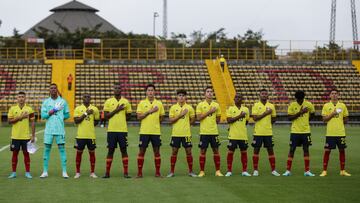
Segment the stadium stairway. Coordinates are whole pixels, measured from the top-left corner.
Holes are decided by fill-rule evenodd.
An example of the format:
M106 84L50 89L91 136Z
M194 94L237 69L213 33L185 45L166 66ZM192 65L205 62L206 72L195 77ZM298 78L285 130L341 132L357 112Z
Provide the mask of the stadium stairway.
M58 89L63 98L68 102L71 118L67 121L73 121L73 113L75 106L75 96L76 68L76 64L81 64L84 62L81 60L49 60L45 61L45 63L50 64L52 64L52 83L54 83L58 85ZM73 82L71 90L68 90L68 85L67 78L70 73L73 77Z
M221 120L223 123L226 119L226 111L227 107L231 105L233 103L233 99L235 94L235 88L233 84L232 78L229 71L226 62L225 64L224 71L222 71L222 69L220 65L220 60L218 59L216 60L206 60L206 63L209 75L215 92L216 97L221 109L222 114L221 115Z

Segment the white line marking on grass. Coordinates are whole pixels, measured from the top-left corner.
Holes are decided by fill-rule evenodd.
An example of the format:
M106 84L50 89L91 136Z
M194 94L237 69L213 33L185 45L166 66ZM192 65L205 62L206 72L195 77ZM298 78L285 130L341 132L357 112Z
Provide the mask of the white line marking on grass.
M1 152L8 148L10 145L7 145L5 146L1 148L0 147L0 152ZM44 132L44 129L41 130L36 132L34 133L37 134Z

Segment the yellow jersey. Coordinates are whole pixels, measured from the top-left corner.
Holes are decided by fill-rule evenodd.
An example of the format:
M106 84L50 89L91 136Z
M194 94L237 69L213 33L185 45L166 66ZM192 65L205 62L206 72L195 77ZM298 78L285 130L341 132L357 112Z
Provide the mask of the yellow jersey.
M154 135L161 135L160 124L160 116L164 116L165 114L164 108L162 102L158 100L154 99L151 103L147 98L145 99L140 101L140 102L137 107L137 113L141 113L142 114L150 110L157 105L158 109L159 110L153 113L152 113L141 120L140 130L139 134Z
M29 119L24 119L20 121L19 121L12 125L12 130L11 139L26 140L30 139L30 132L29 125L29 121L33 121L35 118L33 109L29 106L25 104L21 109L19 105L12 106L9 110L8 113L8 119L13 119L18 117L22 114L25 113L29 114Z
M346 105L343 103L339 102L335 105L331 102L327 102L323 107L322 112L322 116L326 116L330 114L335 110L337 109L341 109L341 112L330 119L327 123L327 129L326 136L346 136L345 131L344 121L344 117L348 117L349 115Z
M126 114L128 114L132 112L131 105L127 99L123 97L121 97L119 101L114 97L113 97L105 101L103 110L110 113L116 109L118 105L124 105L124 109L119 112L109 119L108 130L108 132L128 132L126 118Z
M191 106L186 103L182 106L178 103L172 106L171 107L169 113L169 117L172 118L176 117L185 109L189 110L188 111L185 115L174 123L173 122L172 129L172 136L175 137L189 137L191 136L190 123L190 119L195 117L195 112L192 106Z
M254 129L254 135L259 136L271 136L273 135L272 128L272 121L271 123L272 117L276 117L276 112L275 107L272 103L268 102L264 105L260 100L259 102L255 103L252 108L252 115L256 115L258 116L264 113L268 107L269 108L272 109L272 113L266 116L260 120L256 121Z
M215 107L217 110L213 113L207 116L207 117L200 121L200 135L218 135L218 129L216 119L219 116L221 116L221 110L219 104L216 102L213 101L209 104L206 100L204 101L199 103L196 108L196 113L197 115L206 113L213 107Z
M88 108L84 105L81 105L75 108L74 113L74 117L81 117L88 109L92 109L93 111L94 112L90 115L86 116L84 120L79 124L78 125L77 135L76 138L83 139L96 139L94 123L95 120L99 120L100 118L100 114L98 108L90 104Z
M229 134L228 138L231 140L248 140L246 124L247 120L248 122L250 117L249 113L249 109L243 105L239 108L235 105L228 107L226 114L228 118L233 118L238 116L242 113L240 112L244 112L246 113L245 117L238 120L234 122L229 124Z
M308 110L308 112L304 114L293 120L292 121L291 129L291 133L295 133L304 134L310 133L310 126L309 122L310 114L314 113L315 111L315 109L312 103L306 100L304 100L302 104L303 105L299 105L297 101L291 103L288 108L288 115L293 115L297 114L300 110L301 108L305 108L305 106Z

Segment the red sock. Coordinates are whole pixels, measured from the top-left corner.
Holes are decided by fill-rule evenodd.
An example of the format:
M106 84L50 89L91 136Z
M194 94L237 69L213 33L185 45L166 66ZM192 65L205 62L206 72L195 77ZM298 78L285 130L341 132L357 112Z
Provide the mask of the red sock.
M306 156L304 156L305 169L305 173L306 172L310 170L310 159L308 155Z
M229 150L227 156L227 164L228 172L232 172L232 168L233 158L234 152Z
M154 161L155 163L156 175L160 175L160 173L161 159L160 154L155 154Z
M191 155L187 155L187 161L188 165L189 173L192 172L193 172L193 156Z
M90 172L93 173L94 173L96 159L95 155L95 151L89 151L90 161Z
M203 171L204 171L206 159L206 155L204 154L200 154L199 160L200 166L200 170Z
M216 154L214 154L213 157L214 162L216 170L216 171L220 170L220 154L218 153Z
M123 168L123 173L126 175L128 175L128 156L126 156L122 158Z
M270 167L271 165L271 170L274 171L275 169L275 157L274 153L268 153L269 157Z
M341 170L345 170L345 150L339 150L339 154L340 166Z
M139 152L137 159L138 167L138 176L142 176L142 171L144 160L144 154L140 154Z
M241 151L241 155L242 169L243 172L247 171L247 164L248 160L247 155L247 151Z
M323 158L323 170L326 171L327 169L329 159L330 153L332 151L325 150Z
M174 173L176 161L177 161L177 155L172 155L170 159L171 165L171 171L169 172Z
M25 151L23 151L24 159L24 163L26 172L30 172L30 159L29 152Z
M291 171L292 163L293 159L293 155L292 154L288 154L287 165L287 170L290 171Z
M76 173L80 173L80 167L81 163L82 155L83 152L81 151L77 151L76 156Z
M107 157L106 162L106 175L110 175L110 171L113 159L113 157Z
M253 160L253 168L254 170L258 170L259 155L260 154L253 154L253 158L252 156Z
M12 154L12 171L15 172L16 172L17 165L18 159L18 151L14 150Z

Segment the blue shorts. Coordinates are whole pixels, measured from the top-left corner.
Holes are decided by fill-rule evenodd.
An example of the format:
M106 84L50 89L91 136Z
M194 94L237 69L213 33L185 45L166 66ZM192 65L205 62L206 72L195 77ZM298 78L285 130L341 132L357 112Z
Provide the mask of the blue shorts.
M246 140L236 140L230 139L228 144L227 146L229 150L234 151L238 146L242 152L243 151L247 150L248 146L248 141Z
M150 142L151 142L152 146L155 147L159 147L161 146L161 142L160 135L154 135L140 134L139 141L139 147L143 148L147 148Z
M217 148L221 145L219 140L218 135L200 135L200 137L199 148L203 149L207 149L210 143L211 147L212 148Z
M347 147L346 143L345 136L338 136L334 137L330 136L327 136L326 139L325 147L323 148L330 149L336 149L336 145L339 149L345 149Z
M47 144L52 145L53 141L54 137L55 138L56 144L65 144L65 135L56 135L48 134L44 134L44 144Z
M290 144L289 142L290 147L297 148L295 147L302 146L307 147L312 145L311 136L311 134L309 133L302 133L304 134L296 133L291 133L290 138Z
M273 136L260 136L254 135L253 137L252 146L255 148L261 148L262 146L266 148L272 148L274 145L273 140Z
M13 151L19 151L21 147L22 151L26 152L27 150L27 142L31 141L30 140L30 139L25 140L13 139L12 138L10 145L10 150Z
M88 150L95 150L96 146L96 142L95 139L89 139L77 138L76 137L75 142L74 148L78 150L82 150L81 151L85 149L85 146L87 146Z
M110 149L116 149L118 144L121 149L122 149L126 148L128 145L127 136L127 132L108 132L107 135L107 141L108 145L106 146Z
M180 148L181 146L181 145L185 148L193 147L192 146L192 137L190 136L187 136L183 137L172 137L171 139L170 146L174 147L175 148Z

